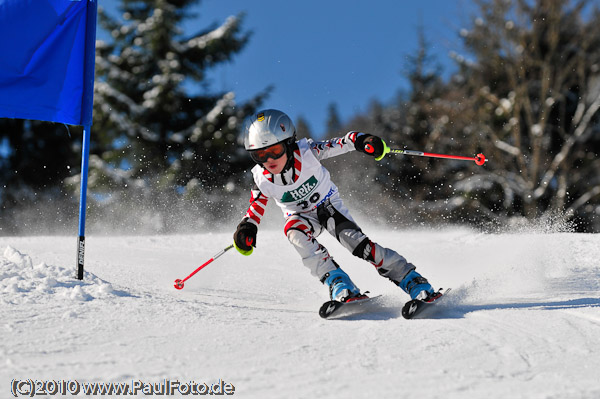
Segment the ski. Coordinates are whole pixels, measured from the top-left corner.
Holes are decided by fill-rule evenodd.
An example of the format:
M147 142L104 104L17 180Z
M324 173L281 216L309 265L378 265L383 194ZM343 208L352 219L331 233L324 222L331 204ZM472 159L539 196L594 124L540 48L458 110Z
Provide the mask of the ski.
M350 315L351 314L359 313L366 309L363 305L373 299L380 297L380 295L370 297L365 294L360 295L345 302L334 300L327 301L320 307L319 312L320 317L327 319L336 318Z
M409 301L403 306L402 311L402 316L406 319L410 319L415 318L422 314L425 310L429 308L433 305L438 303L451 290L450 288L445 290L441 289L429 298L425 300L414 299Z

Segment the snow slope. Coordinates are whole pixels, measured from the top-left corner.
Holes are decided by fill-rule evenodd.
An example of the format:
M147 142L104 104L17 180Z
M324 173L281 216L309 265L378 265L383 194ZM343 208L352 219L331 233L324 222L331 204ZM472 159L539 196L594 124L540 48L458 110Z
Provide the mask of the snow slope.
M118 237L90 236L87 240L85 281L73 280L76 237L0 237L0 397L9 397L12 379L75 380L82 382L160 382L166 379L211 384L222 380L235 386L234 397L247 398L600 398L600 235L523 233L493 235L464 230L398 232L379 229L364 229L371 238L402 253L436 286L454 288L432 319L406 321L398 313L407 296L385 279L380 278L370 264L353 257L325 233L320 240L363 290L383 295L380 310L343 320L321 320L316 313L328 292L303 266L279 229L259 232L257 251L247 258L232 250L187 281L182 291L173 289L173 280L186 276L231 242L231 233L170 236Z

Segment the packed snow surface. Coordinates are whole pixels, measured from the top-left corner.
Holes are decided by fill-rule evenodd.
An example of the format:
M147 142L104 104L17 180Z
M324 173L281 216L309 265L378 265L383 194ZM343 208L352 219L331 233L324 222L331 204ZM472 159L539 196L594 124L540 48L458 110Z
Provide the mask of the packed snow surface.
M360 288L381 295L381 305L366 313L339 320L321 320L317 308L327 299L327 289L307 271L281 231L259 231L258 247L249 258L231 250L186 281L184 289L175 290L173 281L184 278L231 242L231 233L169 236L91 236L87 238L85 279L75 280L76 237L0 237L0 397L9 398L16 379L92 382L160 383L166 380L212 384L227 382L235 398L600 398L600 235L562 233L485 234L463 229L440 231L394 231L377 228L364 230L370 238L403 254L435 286L453 290L428 319L404 320L399 310L408 297L400 289L378 275L371 265L349 254L332 238L323 234L319 239ZM138 391L138 397L153 397Z

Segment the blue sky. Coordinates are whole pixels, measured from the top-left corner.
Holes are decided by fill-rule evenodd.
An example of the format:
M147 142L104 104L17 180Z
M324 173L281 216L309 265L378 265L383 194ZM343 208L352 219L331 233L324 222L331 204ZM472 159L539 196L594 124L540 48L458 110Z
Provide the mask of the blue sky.
M450 51L460 51L460 42L457 31L469 20L463 10L470 4L462 0L376 0L366 1L320 0L285 1L279 0L203 0L194 10L198 15L192 20L187 21L184 28L187 33L193 33L216 23L221 24L229 16L246 12L243 28L253 32L250 42L232 61L213 70L209 76L213 78L212 89L234 91L239 102L246 100L271 84L275 88L263 107L281 109L295 120L300 116L305 117L316 138L324 132L328 105L335 102L341 119L345 122L356 113L365 112L373 98L387 104L394 100L399 90L407 87L407 81L402 74L406 64L406 56L416 51L418 45L417 26L422 23L432 53L443 68L446 76L455 69L449 55ZM112 13L117 0L101 0L99 4Z

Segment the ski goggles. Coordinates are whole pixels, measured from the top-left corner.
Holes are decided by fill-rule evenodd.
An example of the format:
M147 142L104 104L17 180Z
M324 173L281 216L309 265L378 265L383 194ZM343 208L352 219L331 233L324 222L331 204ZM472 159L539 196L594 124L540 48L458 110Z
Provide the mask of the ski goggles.
M263 149L259 149L250 151L250 155L253 160L257 163L261 164L267 161L269 158L274 159L278 159L285 154L286 150L284 143L279 143Z

